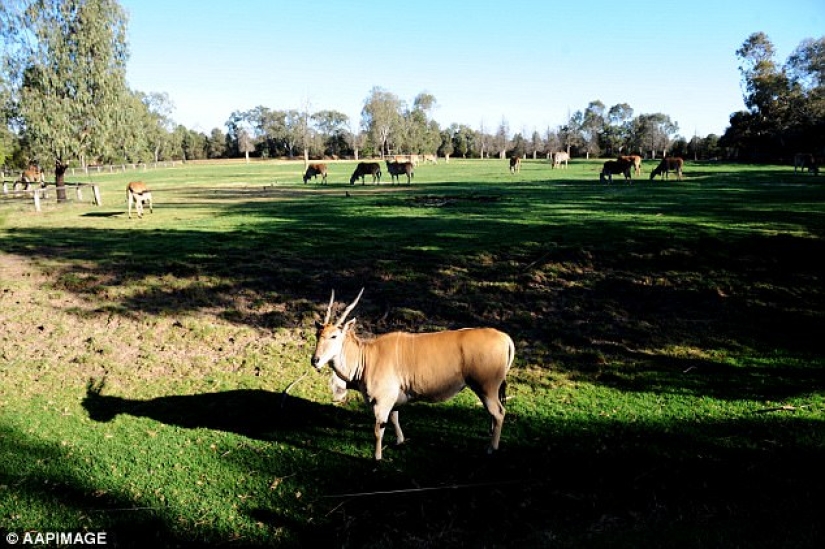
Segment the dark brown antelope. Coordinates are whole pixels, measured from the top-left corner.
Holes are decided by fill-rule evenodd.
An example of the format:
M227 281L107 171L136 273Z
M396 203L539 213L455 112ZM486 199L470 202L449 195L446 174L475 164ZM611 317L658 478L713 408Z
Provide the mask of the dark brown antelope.
M630 160L621 159L605 161L600 175L600 182L604 183L606 178L609 185L612 184L612 179L613 175L624 174L625 181L632 184L631 171L633 164Z
M520 156L512 156L509 161L509 168L511 173L515 173L520 172L521 160Z
M641 175L641 171L642 157L638 155L625 155L623 156L619 156L617 160L622 160L627 161L632 163L634 168L634 175L638 177Z
M397 445L405 440L398 419L398 407L412 400L436 402L446 401L468 386L477 395L492 418L492 435L488 452L498 450L505 411L503 404L506 386L506 376L514 360L515 350L513 341L506 333L490 328L472 328L429 333L392 332L368 340L359 338L354 332L355 319L346 322L347 315L354 309L363 293L363 288L336 323L331 322L334 292L331 296L323 322L317 322L316 347L311 360L312 365L319 370L329 362L337 378L332 380L333 391L345 391L344 387L357 388L373 411L375 418L375 460L382 460L382 440L388 418L394 426Z
M376 183L380 184L381 175L380 165L376 162L359 162L350 179L350 184L354 185L355 181L360 178L363 186L365 183L365 175L372 175L373 183Z
M684 160L680 157L668 157L663 159L662 159L658 166L651 172L650 179L653 180L658 175L662 174L663 179L667 179L670 171L675 171L678 180L682 181L683 168Z

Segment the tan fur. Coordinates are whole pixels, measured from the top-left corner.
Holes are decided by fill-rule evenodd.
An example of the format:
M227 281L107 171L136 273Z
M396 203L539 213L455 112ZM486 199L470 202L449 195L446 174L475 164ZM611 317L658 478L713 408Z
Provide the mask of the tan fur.
M618 156L618 160L622 160L627 161L632 163L634 167L634 175L640 176L641 172L642 157L638 155L626 155L622 156Z
M152 194L143 181L134 181L127 184L128 217L132 219L132 206L134 204L138 217L142 219L143 213L143 208L144 202L148 203L151 214L153 211Z
M553 169L557 168L561 168L563 162L566 169L568 167L568 163L570 159L570 155L566 152L554 152L553 155L553 166L552 164Z
M45 187L45 178L43 173L39 166L32 164L29 168L23 171L19 180L14 183L14 190L21 188L26 191L31 191L32 183L40 183L41 187Z
M343 324L347 312L336 324L329 323L329 313L324 323L318 323L316 348L311 362L318 369L329 361L336 375L349 387L358 389L372 408L375 416L375 460L382 460L382 441L385 426L389 418L395 429L397 443L404 442L404 437L399 424L397 407L413 400L439 402L451 398L466 387L471 387L483 404L494 421L489 451L498 449L505 412L502 400L506 383L506 376L514 360L515 349L513 341L507 334L491 328L476 328L430 333L414 333L395 332L382 335L370 340L362 340L353 333L354 320Z
M398 181L400 184L399 175L407 175L408 185L411 183L411 178L414 177L414 166L412 162L407 162L393 161L395 162L386 161L387 168L391 176L391 181Z

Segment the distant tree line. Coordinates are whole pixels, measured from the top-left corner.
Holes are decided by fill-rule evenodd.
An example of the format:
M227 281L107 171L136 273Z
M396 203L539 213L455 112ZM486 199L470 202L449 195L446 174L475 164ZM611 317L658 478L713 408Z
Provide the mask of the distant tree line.
M0 99L4 124L0 124L0 161L5 165L21 166L33 160L56 171L58 181L68 165L229 158L240 156L302 158L381 156L392 154L436 154L449 157L539 157L561 149L581 158L632 153L655 157L667 154L696 158L782 159L796 151L822 152L825 137L823 79L825 39L804 41L783 66L775 63L773 46L763 33L753 34L735 54L740 58L747 110L732 114L729 128L721 138L715 135L682 137L677 123L664 113L636 114L628 103L608 106L596 99L556 128L512 133L505 118L491 128L482 121L477 129L460 123L442 127L433 119L436 97L423 91L409 103L384 88L373 87L364 102L360 121L353 121L337 110L312 110L309 105L282 110L263 106L230 114L223 129L215 127L208 135L173 122L174 105L166 93L146 93L129 89L124 76L129 55L126 40L127 15L116 0L21 0L0 3L0 39L4 71L0 72Z
M731 157L751 161L786 161L797 151L825 155L825 37L803 40L783 65L775 61L775 48L767 36L760 32L750 35L736 53L740 63L746 109L733 114L730 119L730 125L720 141Z

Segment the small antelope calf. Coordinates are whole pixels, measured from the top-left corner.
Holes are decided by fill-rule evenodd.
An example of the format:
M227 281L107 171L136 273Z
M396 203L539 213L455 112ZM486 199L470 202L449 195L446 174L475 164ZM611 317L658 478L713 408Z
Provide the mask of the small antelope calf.
M132 207L134 203L138 217L142 219L143 213L143 209L144 203L148 203L150 213L153 213L152 195L151 192L147 187L143 181L134 181L127 184L128 217L132 219Z

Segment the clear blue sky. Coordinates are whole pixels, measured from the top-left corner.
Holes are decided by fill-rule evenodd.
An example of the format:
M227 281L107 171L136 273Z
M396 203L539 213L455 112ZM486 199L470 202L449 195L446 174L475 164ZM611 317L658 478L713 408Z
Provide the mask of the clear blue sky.
M752 32L765 31L777 49L777 61L784 62L803 39L825 36L825 0L610 1L448 1L417 0L412 2L292 0L120 0L129 15L128 35L131 54L127 72L130 88L144 92L167 92L175 106L174 121L207 134L214 127L222 128L232 112L261 105L274 109L338 110L348 115L354 130L360 125L362 105L375 85L388 90L411 105L417 93L428 92L438 100L433 116L443 128L454 122L494 130L505 119L513 132L553 129L566 122L571 113L585 109L590 101L600 100L608 107L626 101L636 114L662 112L678 123L682 136L723 134L731 113L744 108L736 51Z

